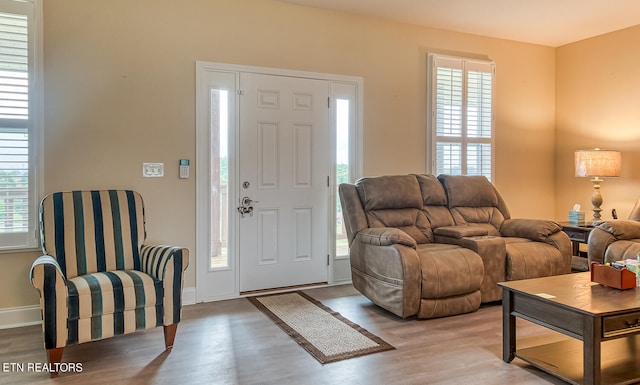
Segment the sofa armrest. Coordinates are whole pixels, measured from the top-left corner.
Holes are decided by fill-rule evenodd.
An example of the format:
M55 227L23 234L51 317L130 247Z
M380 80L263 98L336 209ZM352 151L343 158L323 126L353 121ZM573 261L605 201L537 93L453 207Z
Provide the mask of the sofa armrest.
M355 288L368 298L378 305L403 318L417 314L420 305L421 271L420 262L416 248L416 242L403 231L393 228L368 228L358 233L351 245L349 250L352 281Z
M562 226L555 221L542 219L510 219L504 221L500 231L503 237L515 237L528 239L532 241L545 243L550 245L557 249L562 256L562 265L560 270L567 273L571 271L572 247L571 241L566 233L562 232Z
M550 220L538 219L508 219L503 222L500 229L501 235L507 237L516 237L529 239L535 241L547 242L547 239L553 234L562 231L562 226L555 222Z
M611 221L603 221L595 228L597 228L610 234L617 240L621 240L640 239L640 222L629 220L613 220Z
M341 204L344 224L349 245L352 243L357 233L362 230L368 228L368 222L355 185L347 183L339 184L339 197Z
M379 227L381 228L368 228L361 231L356 235L355 239L364 244L367 244L375 246L388 246L396 244L404 245L415 249L417 245L415 240L405 232L399 229L395 228Z
M458 226L449 226L439 227L433 230L435 235L453 238L459 239L465 237L488 236L488 230L480 227L467 225L462 225Z
M164 294L163 304L165 309L163 323L166 326L179 322L181 317L182 299L181 299L183 280L183 273L189 265L189 253L188 249L176 246L158 245L143 245L140 252L141 264L141 271L142 271L163 282Z
M47 349L57 348L66 346L68 333L67 327L68 307L68 296L67 281L57 260L51 256L47 255L43 255L35 260L30 270L30 279L33 286L39 291L45 347Z

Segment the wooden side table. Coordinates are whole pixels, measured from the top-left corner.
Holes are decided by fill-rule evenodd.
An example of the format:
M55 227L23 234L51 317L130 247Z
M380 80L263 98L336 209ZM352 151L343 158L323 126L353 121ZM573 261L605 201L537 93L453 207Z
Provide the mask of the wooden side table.
M575 224L567 222L559 222L562 226L562 231L567 234L572 242L573 252L572 267L572 271L589 271L588 262L588 256L586 252L580 252L580 244L587 244L590 232L594 228L590 226Z

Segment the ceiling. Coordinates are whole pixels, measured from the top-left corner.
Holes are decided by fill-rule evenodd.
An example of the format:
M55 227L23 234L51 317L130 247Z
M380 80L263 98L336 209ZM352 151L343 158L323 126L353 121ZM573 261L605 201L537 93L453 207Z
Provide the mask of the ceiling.
M640 1L636 0L279 0L289 3L361 14L436 28L555 47L580 40L640 24Z

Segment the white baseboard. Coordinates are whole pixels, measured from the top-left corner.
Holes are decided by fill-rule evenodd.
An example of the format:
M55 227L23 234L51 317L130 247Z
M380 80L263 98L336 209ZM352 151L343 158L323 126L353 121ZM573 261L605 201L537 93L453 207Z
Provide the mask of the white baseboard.
M41 323L41 311L39 305L32 305L30 306L26 306L0 309L0 329L6 329L33 325ZM183 305L188 305L195 304L195 287L183 288Z
M41 323L41 311L39 305L31 305L33 306L28 306L9 308L0 309L0 329L4 329L28 326Z
M185 287L187 288L183 288L182 299L183 306L184 305L192 305L196 303L196 288L194 287Z

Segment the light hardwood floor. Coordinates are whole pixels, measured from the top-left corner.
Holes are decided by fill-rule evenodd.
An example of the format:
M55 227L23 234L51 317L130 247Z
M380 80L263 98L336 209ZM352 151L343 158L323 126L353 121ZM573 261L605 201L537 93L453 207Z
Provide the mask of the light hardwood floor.
M433 320L401 319L375 306L349 285L304 290L310 295L395 346L394 350L322 365L313 358L245 299L238 299L187 306L183 308L183 319L179 326L172 353L164 353L162 328L96 342L66 347L62 362L83 364L82 373L61 373L57 379L50 379L46 373L3 371L7 363L36 363L45 361L40 325L0 331L0 384L341 384L559 384L565 384L517 359L509 365L501 360L501 306L497 304L488 305L473 313ZM519 347L559 338L557 334L518 319Z

